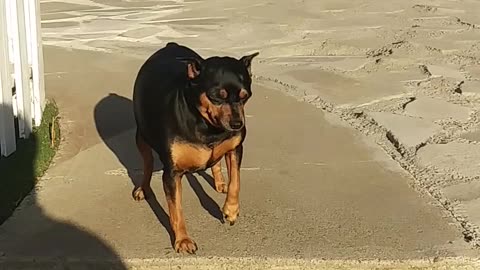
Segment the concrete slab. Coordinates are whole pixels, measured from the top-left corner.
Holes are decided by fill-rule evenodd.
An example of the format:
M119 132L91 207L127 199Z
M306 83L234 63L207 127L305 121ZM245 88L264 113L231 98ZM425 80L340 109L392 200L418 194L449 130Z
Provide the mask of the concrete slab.
M480 225L480 181L476 180L472 181L467 183L462 183L453 185L443 188L442 192L443 191L448 199L456 203L456 207L462 212L463 216L468 217L469 222L478 226Z
M368 74L361 76L357 76L353 74L338 72L328 69L328 65L311 58L309 63L297 63L291 66L276 66L270 65L259 71L262 75L273 78L281 78L280 81L297 86L311 94L320 95L324 100L337 105L357 105L389 96L401 94L406 92L403 81L408 78L414 79L418 79L420 75L413 75L410 70L397 72L384 72L380 74ZM359 60L351 57L348 61L353 63ZM381 81L378 77L382 77Z
M429 64L428 69L432 76L442 76L442 77L454 79L458 80L462 80L466 79L464 73L460 71L460 67L458 66L451 66L441 65L443 66L435 65L430 65Z
M421 197L408 186L408 178L391 159L382 154L378 146L367 143L361 134L343 126L332 116L327 117L319 110L299 102L276 91L257 84L254 88L255 96L247 107L249 133L245 148L245 157L242 171L241 218L235 226L231 227L221 223L219 208L223 203L224 195L216 193L212 187L198 175L184 180L184 209L189 231L200 247L198 256L297 258L362 259L400 259L463 254L468 248L461 239L461 234L441 210L433 206L430 198ZM137 203L130 198L134 183L141 175L140 159L133 142L133 120L131 116L131 83L118 86L118 76L99 79L95 74L111 69L135 74L139 63L120 55L105 55L100 53L71 51L49 48L46 52L47 62L58 57L65 63L75 63L54 69L70 78L51 85L53 78L49 78L49 93L59 101L61 111L71 112L63 122L70 121L72 130L78 125L82 126L80 134L73 132L65 140L77 140L81 150L73 156L60 162L51 168L37 190L5 224L0 227L0 250L9 258L50 258L54 257L101 260L108 258L167 258L176 257L171 248L165 204L158 171L152 182L156 196L147 202ZM92 85L86 91L84 85ZM117 66L111 63L124 63Z
M70 3L63 1L43 1L40 6L41 9L43 14L56 12L73 11L88 10L97 9L101 8L101 7L94 5Z
M136 74L133 70L140 68L142 61L131 58L108 57L101 54L95 54L96 58L91 56L91 52L79 50L60 49L47 46L44 49L45 59L45 80L48 98L54 98L61 108L62 120L62 136L69 139L62 142L62 147L57 154L57 162L69 159L81 151L101 142L95 126L93 106L107 94L120 92L127 93L131 91ZM112 106L111 113L118 115L118 121L111 121L109 126L104 127L107 138L130 127L122 125L123 120L132 122L133 118L129 112L115 110L116 106ZM80 96L85 102L77 103ZM87 80L79 80L79 78L90 78ZM120 99L118 106L123 105ZM111 64L104 64L107 60ZM88 62L82 61L89 58Z
M477 80L480 79L480 67L477 66L479 65L471 65L464 67L464 68L468 75L472 77L472 78Z
M453 171L465 176L472 177L477 177L480 173L480 145L476 144L473 144L454 142L446 144L434 144L423 147L418 151L417 156L419 164L423 166L435 166L435 167Z
M480 142L480 126L478 126L472 131L464 133L460 136L461 138L476 142Z
M441 99L427 98L422 98L417 99L409 104L405 107L405 113L411 116L418 117L432 121L443 119L450 119L460 121L466 121L468 120L471 109L458 105L450 103Z
M288 57L274 57L270 58L265 62L284 65L287 64L297 64L301 65L309 64L315 66L323 67L325 69L332 69L344 71L352 71L357 70L362 67L369 62L369 59L362 57L328 56L310 57L312 56L290 56Z
M462 204L461 209L463 209L467 215L469 219L469 221L473 223L473 224L480 225L480 199L475 199L477 200L473 200L465 202Z
M441 127L435 124L430 121L418 118L384 112L371 112L370 115L381 125L391 132L394 136L400 143L408 148L411 147L415 147L424 142L431 136L437 132L441 130Z
M480 94L480 80L476 80L474 81L465 81L463 85L461 87L462 91L467 93L471 93Z
M442 191L449 200L456 203L456 206L462 214L462 216L467 217L469 222L478 226L480 225L480 182L478 179L467 183L462 183L449 186L442 189Z
M480 198L480 182L476 181L472 181L474 182L462 183L458 184L449 186L444 188L443 191L448 198L455 201L462 201L462 202L475 200Z

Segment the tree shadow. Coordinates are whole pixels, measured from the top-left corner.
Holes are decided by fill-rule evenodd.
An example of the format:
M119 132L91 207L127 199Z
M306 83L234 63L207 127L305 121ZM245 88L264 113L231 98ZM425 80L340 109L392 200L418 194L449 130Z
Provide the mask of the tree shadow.
M126 170L133 186L133 190L141 184L143 173L143 166L142 159L136 147L135 136L136 126L133 113L133 104L131 100L125 97L112 93L99 101L96 105L94 111L94 117L97 131L104 142L115 155ZM217 203L208 195L194 176L190 174L187 178L190 184L206 211L219 220L223 220L221 212ZM159 203L152 189L147 192L147 201L152 211L169 234L173 246L174 237L172 229L169 222L169 217L167 213ZM154 173L161 171L163 166L157 156L158 155L154 155ZM208 180L210 184L214 187L213 182ZM203 175L209 175L204 172Z
M43 156L50 142L42 129L31 135L29 139L17 139L17 150L9 156L0 158L0 245L0 269L50 269L87 268L93 266L97 269L128 269L113 249L96 236L72 224L54 219L48 216L39 202L36 189L36 178L38 167L38 162ZM0 112L5 112L13 108L0 104ZM48 126L47 120L44 116L44 123Z

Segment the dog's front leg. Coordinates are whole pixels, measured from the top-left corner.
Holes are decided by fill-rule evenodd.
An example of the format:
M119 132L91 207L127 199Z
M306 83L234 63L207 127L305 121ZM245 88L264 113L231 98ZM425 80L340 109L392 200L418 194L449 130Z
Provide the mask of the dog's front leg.
M165 169L163 175L163 185L166 196L168 206L169 210L169 217L171 226L174 232L175 238L175 248L176 252L186 252L192 254L197 250L197 246L195 242L189 237L186 229L185 220L183 215L182 204L182 185L181 181L183 174L178 173Z
M235 222L239 214L239 202L240 180L240 168L242 160L243 152L243 146L239 145L236 149L227 153L225 157L230 181L228 187L227 195L225 203L223 207L223 212L226 219L232 226Z
M216 191L222 193L227 193L227 186L223 178L222 172L221 169L221 161L219 161L214 165L213 165L211 169L214 180L214 183Z

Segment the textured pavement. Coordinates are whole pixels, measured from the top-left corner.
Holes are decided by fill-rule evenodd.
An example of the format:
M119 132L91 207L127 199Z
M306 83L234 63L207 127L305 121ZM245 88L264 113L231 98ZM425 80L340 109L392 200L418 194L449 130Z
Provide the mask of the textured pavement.
M164 269L183 261L171 248L165 204L158 171L154 174L153 185L157 197L147 202L136 203L131 198L133 183L141 177L141 164L133 139L134 125L131 108L132 84L138 69L148 55L171 40L194 47L205 56L223 54L238 56L257 50L262 53L254 65L254 96L246 108L248 130L242 174L241 215L238 223L232 227L221 223L219 208L225 196L214 192L206 174L184 179L184 208L189 232L199 246L198 254L184 262L186 267L227 267L229 259L239 267L261 268L265 266L329 268L334 261L340 269L367 269L371 266L390 267L399 259L398 269L410 267L475 267L475 262L462 257L477 257L478 189L478 107L478 50L475 41L479 35L475 22L476 2L438 1L437 5L429 6L410 1L390 1L386 5L372 1L299 1L287 12L288 1L225 1L218 5L211 1L75 1L43 1L42 5L45 48L47 94L58 103L62 116L62 145L55 162L37 188L10 220L0 227L0 258L15 263L34 260L57 264L64 260L102 262L107 266L120 259L119 269L141 267ZM350 260L366 260L366 264L354 265ZM325 260L313 265L311 260Z

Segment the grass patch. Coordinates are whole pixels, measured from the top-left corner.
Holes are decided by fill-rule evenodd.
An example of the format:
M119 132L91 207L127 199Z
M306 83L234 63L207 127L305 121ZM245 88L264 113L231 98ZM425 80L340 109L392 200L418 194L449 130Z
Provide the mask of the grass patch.
M25 197L33 189L38 178L42 176L48 168L54 156L60 141L60 131L58 119L58 108L54 102L47 102L43 115L42 122L39 127L35 127L29 139L17 139L17 151L8 157L0 157L0 225L12 214L15 209Z

